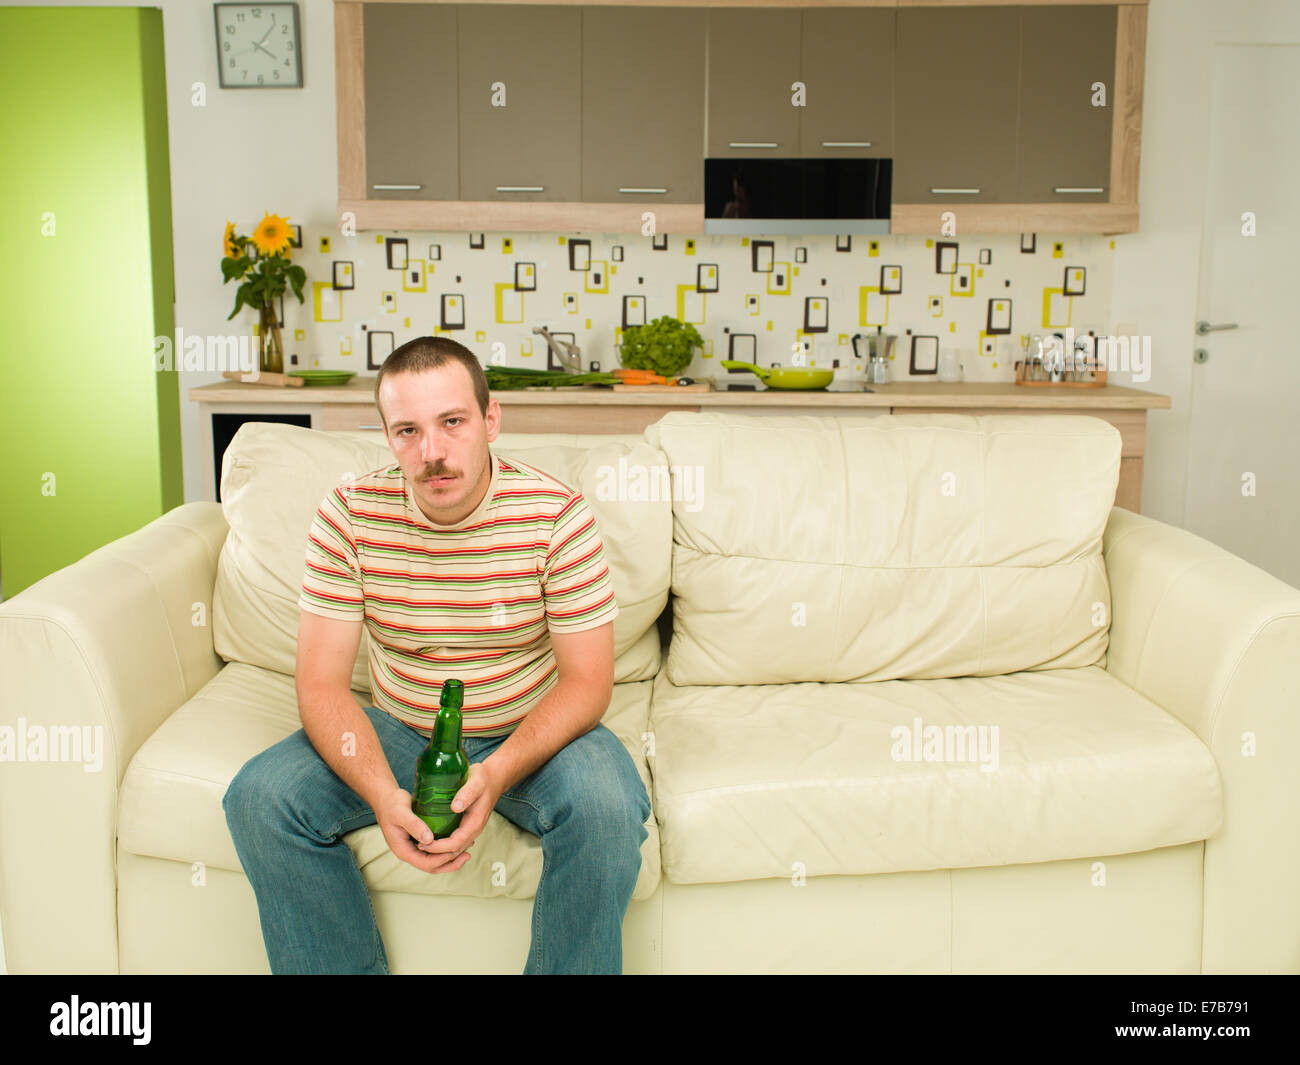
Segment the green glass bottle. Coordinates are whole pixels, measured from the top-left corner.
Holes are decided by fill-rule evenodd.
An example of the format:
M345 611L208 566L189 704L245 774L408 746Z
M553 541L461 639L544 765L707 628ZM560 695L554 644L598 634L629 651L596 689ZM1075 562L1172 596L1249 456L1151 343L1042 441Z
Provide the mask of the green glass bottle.
M432 830L436 839L447 838L459 825L463 814L451 810L452 800L469 777L469 763L462 741L463 682L450 678L441 686L440 707L430 742L417 760L412 809Z

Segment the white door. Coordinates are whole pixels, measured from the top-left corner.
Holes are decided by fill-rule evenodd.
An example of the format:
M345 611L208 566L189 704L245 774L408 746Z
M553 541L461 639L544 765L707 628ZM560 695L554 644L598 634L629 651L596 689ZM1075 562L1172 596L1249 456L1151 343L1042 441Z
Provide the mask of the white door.
M1208 185L1201 246L1199 318L1215 325L1236 322L1239 328L1197 336L1190 322L1187 358L1199 347L1208 353L1207 361L1192 366L1185 528L1300 588L1300 351L1294 327L1300 308L1300 90L1300 45L1218 45L1213 48ZM1255 236L1245 235L1253 221Z

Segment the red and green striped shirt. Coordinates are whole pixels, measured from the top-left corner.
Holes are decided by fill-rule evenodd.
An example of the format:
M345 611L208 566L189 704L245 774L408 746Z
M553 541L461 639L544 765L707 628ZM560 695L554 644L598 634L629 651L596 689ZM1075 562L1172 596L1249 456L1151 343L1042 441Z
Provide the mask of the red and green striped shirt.
M309 533L300 608L329 618L364 621L369 638L369 665L373 704L415 728L430 734L438 709L442 682L453 677L464 682L463 726L466 736L508 735L559 679L549 632L578 632L611 622L619 612L595 519L581 493L534 467L491 453L492 480L479 507L459 523L444 526L430 521L416 504L399 465L381 468L331 490L319 507Z

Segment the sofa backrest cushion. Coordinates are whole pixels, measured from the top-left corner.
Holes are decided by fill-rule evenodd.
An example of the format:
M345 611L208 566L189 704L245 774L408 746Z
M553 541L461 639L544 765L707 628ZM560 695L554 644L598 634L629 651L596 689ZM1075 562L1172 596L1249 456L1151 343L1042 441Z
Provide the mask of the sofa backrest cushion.
M249 422L241 426L224 455L221 482L222 506L230 528L219 559L213 614L215 650L225 661L238 661L294 675L299 615L298 598L303 578L308 530L319 505L332 487L395 461L381 434L317 431L289 425ZM665 459L638 435L501 434L489 447L496 453L535 466L581 492L596 519L620 610L614 622L616 682L652 678L662 663L657 618L667 602L672 518L668 500L630 508L602 488L621 461L663 465ZM368 635L364 630L350 685L355 691L369 693Z
M646 440L667 456L673 482L673 633L667 661L667 679L676 685L859 681L1003 674L1026 670L1104 665L1110 619L1109 590L1100 543L1118 483L1121 435L1109 422L1080 415L891 415L872 417L788 416L672 412L645 430Z

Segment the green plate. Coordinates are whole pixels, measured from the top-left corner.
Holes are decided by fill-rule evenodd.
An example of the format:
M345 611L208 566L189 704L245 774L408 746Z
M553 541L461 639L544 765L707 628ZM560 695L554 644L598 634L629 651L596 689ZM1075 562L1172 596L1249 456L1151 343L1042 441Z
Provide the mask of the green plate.
M346 383L356 376L355 372L332 370L321 370L309 370L291 371L286 375L290 377L302 378L306 386L341 385Z

